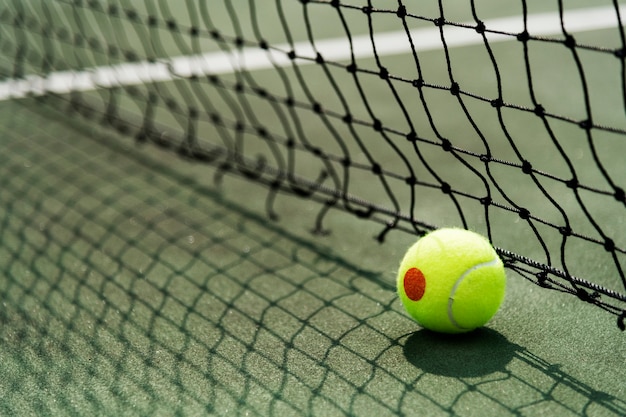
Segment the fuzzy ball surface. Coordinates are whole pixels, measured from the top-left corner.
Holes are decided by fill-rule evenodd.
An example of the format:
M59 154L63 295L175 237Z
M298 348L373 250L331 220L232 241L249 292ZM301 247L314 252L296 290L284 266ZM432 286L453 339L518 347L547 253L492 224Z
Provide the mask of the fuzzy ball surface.
M444 228L432 232L421 238L409 248L401 262L397 278L397 291L406 311L422 326L430 330L445 333L464 333L485 325L498 310L505 296L506 278L503 263L487 239L479 234L462 229Z

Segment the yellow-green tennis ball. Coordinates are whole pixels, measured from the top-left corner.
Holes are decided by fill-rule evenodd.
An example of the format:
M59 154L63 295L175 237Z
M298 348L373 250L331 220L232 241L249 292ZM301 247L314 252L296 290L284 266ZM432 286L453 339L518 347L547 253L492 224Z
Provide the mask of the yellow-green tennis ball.
M506 283L506 278L503 263L487 239L476 233L462 229L444 228L427 234L410 247L401 262L397 279L397 290L405 309L423 327L434 331L448 333L462 333L481 327L490 320L499 308L504 298Z

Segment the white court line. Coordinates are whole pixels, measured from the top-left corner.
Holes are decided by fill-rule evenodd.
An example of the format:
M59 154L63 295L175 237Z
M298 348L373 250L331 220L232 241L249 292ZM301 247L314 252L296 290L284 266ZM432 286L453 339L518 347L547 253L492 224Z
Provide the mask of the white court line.
M309 41L294 43L293 48L288 44L275 45L268 51L257 48L244 48L238 51L205 53L205 54L172 57L154 62L143 61L89 68L83 70L55 72L45 75L28 75L21 79L11 79L0 82L0 101L16 98L44 95L49 92L62 94L74 91L82 91L166 81L194 76L216 75L235 72L241 69L256 70L271 68L275 65L288 66L292 64L286 53L293 49L297 56L298 65L313 64L318 51L327 61L347 61L353 53L356 58L367 58L375 56L369 34L352 37L352 49L347 38L328 39L315 42L315 49ZM599 7L564 12L565 29L569 32L578 32L616 27L618 23L614 7ZM404 31L374 34L376 53L380 56L401 54L410 51L410 44ZM557 12L528 15L527 29L531 36L548 36L562 33L561 22ZM448 47L466 46L483 43L483 36L467 28L444 25L444 35ZM418 52L442 48L439 27L411 30L411 37ZM524 29L521 15L484 21L487 30L518 33ZM486 33L489 43L515 39L509 35ZM620 15L626 14L626 5L619 8ZM475 22L467 22L468 26L475 26Z

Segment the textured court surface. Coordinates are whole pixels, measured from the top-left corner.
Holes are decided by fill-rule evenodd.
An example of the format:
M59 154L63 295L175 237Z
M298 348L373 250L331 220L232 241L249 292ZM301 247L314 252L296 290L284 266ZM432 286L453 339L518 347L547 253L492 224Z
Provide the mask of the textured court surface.
M282 195L276 200L280 221L269 221L264 212L265 190L226 176L216 188L211 170L110 135L31 104L2 103L0 109L0 298L3 304L0 313L0 415L360 415L505 416L620 416L626 414L626 340L611 316L572 297L540 289L515 275L509 276L509 290L502 310L486 328L461 338L440 337L419 329L403 312L393 288L396 265L410 239L401 235L380 246L371 238L377 229L340 213L329 217L333 233L325 238L309 234L315 215L306 202Z
M327 206L254 184L255 168L239 176L118 135L99 123L106 109L126 120L158 122L184 137L198 108L208 112L197 129L199 141L234 148L220 129L242 122L247 129L241 155L259 163L279 162L259 132L288 136L290 125L336 158L325 161L300 151L295 173L311 182L345 153L351 158L349 193L394 210L388 194L400 197L396 209L418 214L421 222L486 230L486 209L477 202L485 186L437 140L448 136L478 168L486 168L477 156L485 150L463 109L466 104L495 158L490 168L512 198L540 219L534 232L514 210L493 206L489 219L497 245L540 262L559 264L561 236L553 227L563 220L558 208L566 210L577 232L601 239L564 180L570 173L537 114L487 100L501 93L506 103L532 110L534 99L560 115L549 122L585 188L579 197L619 248L624 246L623 207L607 185L607 176L622 185L626 176L623 93L618 87L623 76L619 31L610 24L584 28L597 14L565 19L575 33L575 45L602 45L610 49L577 48L578 64L564 41L531 42L532 89L525 75L524 45L513 35L489 45L499 67L493 68L481 36L468 25L474 41L454 35L455 25L444 25L450 49L444 54L438 28L430 19L408 19L420 49L427 101L435 122L429 123L411 81L417 76L400 18L393 10L372 17L383 65L366 49L346 47L346 32L335 9L323 2L274 1L266 9L253 2L215 2L211 11L187 1L184 8L169 7L168 2L110 1L102 8L97 1L0 1L0 74L23 72L27 80L3 79L0 85L0 251L0 416L92 415L361 416L549 416L614 417L626 415L626 335L617 328L615 316L571 296L541 288L509 269L505 304L487 327L461 337L442 337L420 329L404 312L393 288L397 266L414 236L394 229L378 244L382 224L330 209L321 224L328 235L311 234ZM135 62L105 89L72 95L93 103L95 111L74 112L66 96L43 105L10 89L18 87L38 95L43 64L52 63L56 72L77 68L56 84L62 94L99 68L107 71L126 54ZM571 239L566 255L568 267L595 283L619 290L615 260L599 240L589 248ZM522 2L446 0L444 9L448 22L472 22L471 3L491 28L521 23ZM402 160L381 141L383 130L410 152L408 119L427 140L419 148L446 183L439 183L415 160L409 171L430 185L409 196ZM561 30L555 3L527 4L530 16L552 16L530 32L558 37ZM368 17L359 7L343 7L355 43L370 44ZM268 54L236 49L240 38L254 46L260 34L272 44L277 62L268 62ZM216 73L201 84L186 78L198 52L214 66L198 77ZM614 18L615 8L610 2L575 1L567 2L567 12L591 6ZM133 79L149 57L167 60L152 63L163 80ZM286 31L296 43L297 69L286 58ZM309 37L334 64L324 68L316 62ZM299 104L284 107L293 117L285 123L274 105L288 98ZM579 122L594 117L594 150ZM357 78L346 70L349 54L359 52ZM424 16L439 16L439 1L419 7ZM445 184L469 205L461 210L445 192ZM554 174L537 177L548 193L541 193L527 172ZM244 80L234 64L241 56L249 68ZM464 99L463 107L452 92L452 72ZM389 191L377 173L382 165L389 174ZM394 85L405 105L398 107L389 86ZM406 53L393 52L399 32ZM367 147L352 144L352 128ZM607 172L604 176L592 152L596 150ZM379 2L378 7L394 9L399 2ZM521 156L516 155L506 137L513 137ZM231 106L248 100L252 111ZM338 95L327 74L342 88ZM523 157L533 162L524 173ZM583 94L581 72L590 95ZM343 110L354 115L345 123Z

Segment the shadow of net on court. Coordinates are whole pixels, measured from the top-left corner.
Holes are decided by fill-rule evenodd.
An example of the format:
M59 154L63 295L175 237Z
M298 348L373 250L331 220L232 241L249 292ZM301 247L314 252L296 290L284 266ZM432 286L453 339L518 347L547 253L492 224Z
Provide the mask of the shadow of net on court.
M168 168L144 157L137 159L99 144L113 139L97 135L94 141L23 108L4 117L0 163L0 266L0 324L0 415L142 414L199 415L209 412L221 415L414 415L416 409L428 415L462 415L477 407L499 416L524 414L536 407L583 416L593 411L616 416L626 414L626 404L565 373L492 330L483 330L454 341L419 330L402 312L392 287L378 272L364 270L309 241L299 237L190 180L167 172Z

